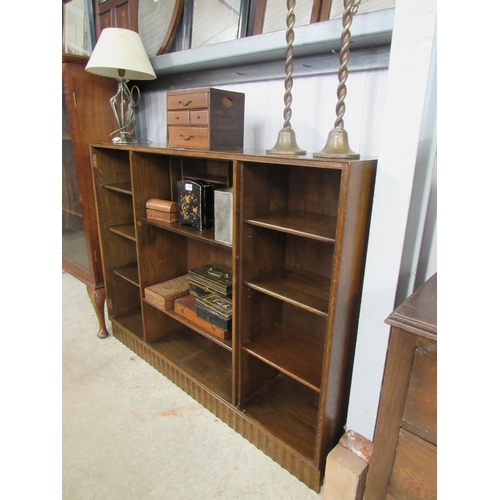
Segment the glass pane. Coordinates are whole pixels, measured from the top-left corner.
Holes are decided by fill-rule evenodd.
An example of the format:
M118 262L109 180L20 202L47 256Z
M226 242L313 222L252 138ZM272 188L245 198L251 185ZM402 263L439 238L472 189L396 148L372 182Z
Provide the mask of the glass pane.
M287 29L286 19L288 10L286 0L267 0L266 12L265 13L263 29L263 33L267 33ZM296 2L296 5L294 9L295 21L294 28L301 26L310 24L310 19L312 10L313 0L301 0Z
M395 7L395 0L361 0L357 14L361 14L371 12L393 8ZM329 19L341 18L343 14L343 0L333 0L331 8L330 15Z
M191 48L203 46L236 39L238 31L238 25L240 10L240 0L194 0L193 26Z
M80 265L85 269L89 269L89 263L87 254L86 241L83 226L74 159L67 115L66 102L63 90L62 101L62 255L66 257Z
M72 0L63 6L63 53L82 55L90 55L91 52L90 41L88 34L88 22L86 13L84 0Z
M140 0L138 10L138 23L140 36L146 51L149 57L156 56L164 39L174 11L176 0Z

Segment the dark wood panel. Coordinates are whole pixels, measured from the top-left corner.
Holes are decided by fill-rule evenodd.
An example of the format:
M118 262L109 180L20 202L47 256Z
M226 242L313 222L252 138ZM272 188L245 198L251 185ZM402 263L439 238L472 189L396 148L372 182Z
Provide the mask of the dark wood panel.
M306 237L313 238L323 241L333 243L335 242L336 218L329 216L325 216L309 212L302 212L280 211L266 214L255 217L246 218L245 222L259 226L284 232Z
M374 447L368 474L365 496L366 500L379 500L386 497L390 482L404 407L415 347L415 339L407 335L393 331L390 339L383 379L374 438Z
M416 349L403 418L403 427L411 432L437 446L437 356L418 349Z
M132 195L132 191L131 182L129 181L127 182L119 182L121 183L103 185L103 188L123 193Z
M122 224L114 226L110 226L108 227L109 231L110 231L133 241L137 240L136 239L135 232L135 228L133 224L133 223L129 224Z
M371 213L371 206L375 181L376 162L355 162L345 165L340 178L338 201L338 215L336 241L333 257L332 282L329 297L329 306L331 313L328 318L327 331L332 333L328 335L325 344L325 352L323 390L320 405L320 420L316 454L319 468L324 468L327 453L343 434L347 414L360 306ZM331 172L340 176L339 172Z
M437 448L426 441L401 428L392 474L391 482L389 488L389 494L396 498L402 498L410 500L432 500L437 498Z
M242 404L242 408L245 413L254 418L263 426L302 455L309 459L313 458L317 416L318 400L318 393L283 375L279 375Z
M231 353L183 325L182 326L176 330L171 332L160 341L154 342L151 347L182 370L192 376L202 385L215 393L227 401L231 401L232 388L231 383Z
M214 239L214 230L212 229L200 231L194 227L185 225L175 222L168 223L149 219L144 219L144 223L152 225L169 231L178 233L187 236L187 237L197 239L208 244L231 249L231 245Z
M139 276L137 263L128 264L128 265L113 269L113 272L130 282L139 287Z
M138 338L143 338L143 329L142 316L140 307L131 310L124 314L121 314L111 317L112 322L116 322L123 328Z
M253 355L314 390L319 392L320 388L322 371L322 359L324 347L324 343L315 338L298 331L285 325L279 325L275 328L244 345L243 349Z
M322 276L295 270L282 268L278 268L247 281L245 284L250 287L303 308L309 311L317 314L326 316L328 313L328 301L330 281Z

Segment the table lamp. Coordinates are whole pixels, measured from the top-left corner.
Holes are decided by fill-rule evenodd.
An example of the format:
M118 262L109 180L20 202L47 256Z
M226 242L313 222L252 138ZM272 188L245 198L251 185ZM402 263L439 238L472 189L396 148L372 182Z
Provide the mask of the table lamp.
M112 109L119 127L109 135L119 134L111 140L116 144L129 144L139 142L134 138L135 116L135 110L140 100L140 92L137 86L130 88L126 84L131 80L154 80L156 76L138 33L130 30L119 28L104 28L101 33L97 43L87 64L85 70L93 74L118 79L118 92L110 100ZM135 100L133 95L135 90L137 96Z

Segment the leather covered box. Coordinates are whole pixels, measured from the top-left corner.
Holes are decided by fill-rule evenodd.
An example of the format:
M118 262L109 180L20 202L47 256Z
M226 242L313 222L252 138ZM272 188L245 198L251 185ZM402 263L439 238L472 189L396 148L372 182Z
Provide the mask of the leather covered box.
M174 311L207 332L223 340L230 338L231 333L196 315L196 299L194 295L189 294L184 297L175 300L174 305Z
M220 294L227 297L232 295L232 271L229 269L217 263L213 263L208 265L188 270L188 278L190 286L199 287L199 295L207 295L200 292L203 290L207 292Z
M162 310L168 310L174 308L174 301L178 298L185 296L189 293L189 283L187 274L179 277L152 285L144 289L145 297L146 302Z
M199 179L185 179L177 182L178 212L178 220L180 224L189 225L201 230L213 229L214 211L214 189L212 185L206 181Z
M218 294L213 294L200 298L196 298L196 314L200 317L227 331L231 330L232 324L232 301L228 298L222 296Z
M178 148L212 150L237 149L243 149L245 94L206 87L198 88L167 91L167 143L170 148Z
M153 198L146 202L146 218L149 219L165 222L174 222L178 220L178 206L177 202Z

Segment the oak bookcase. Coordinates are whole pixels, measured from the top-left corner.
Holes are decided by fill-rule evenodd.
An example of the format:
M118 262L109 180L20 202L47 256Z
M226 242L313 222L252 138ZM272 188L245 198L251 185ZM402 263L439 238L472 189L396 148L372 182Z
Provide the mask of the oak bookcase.
M376 165L376 160L324 160L306 156L286 158L255 152L206 151L171 149L158 145L117 146L110 144L91 144L91 153L107 303L114 336L305 484L319 492L327 454L340 439L346 418ZM171 310L164 312L144 301L144 287L187 274L187 270L214 262L233 269L233 325L231 338L222 341ZM215 241L213 230L202 231L178 224L146 220L146 203L151 197L176 201L176 181L194 176L233 188L233 244Z

